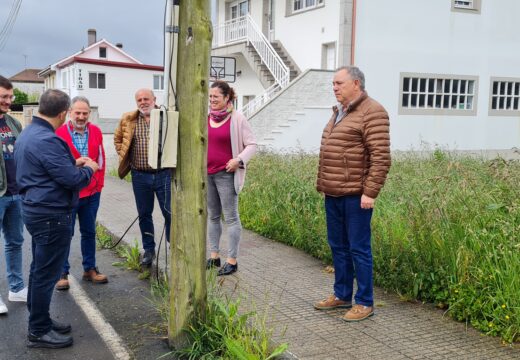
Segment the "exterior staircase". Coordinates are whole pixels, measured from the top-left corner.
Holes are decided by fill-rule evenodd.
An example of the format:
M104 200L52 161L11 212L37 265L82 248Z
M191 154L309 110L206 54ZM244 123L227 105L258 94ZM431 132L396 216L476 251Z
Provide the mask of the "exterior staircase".
M287 53L280 42L270 43L249 15L243 17L227 21L222 24L215 26L213 30L213 41L212 48L214 51L220 47L235 46L244 56L251 68L255 70L260 81L266 90L261 94L240 109L243 114L249 118L260 109L275 96L275 94L288 86L291 80L295 78L299 75L300 71Z

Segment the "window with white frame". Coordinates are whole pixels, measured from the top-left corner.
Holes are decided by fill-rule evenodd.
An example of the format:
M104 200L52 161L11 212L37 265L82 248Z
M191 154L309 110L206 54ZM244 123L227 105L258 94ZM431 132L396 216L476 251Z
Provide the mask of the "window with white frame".
M291 15L297 13L309 10L316 8L321 7L324 5L324 0L286 0L287 2L287 15Z
M153 75L153 90L158 91L160 91L164 90L164 76L162 75Z
M476 13L480 13L481 5L481 0L452 0L452 11L465 12Z
M105 89L106 87L106 78L105 73L89 72L89 88L94 89Z
M426 114L476 115L476 110L478 77L469 76L401 73L401 78L399 114Z
M68 70L66 70L62 72L62 88L66 89L67 87L68 89Z
M490 100L489 115L516 115L520 113L520 79L516 78L491 78L490 95Z

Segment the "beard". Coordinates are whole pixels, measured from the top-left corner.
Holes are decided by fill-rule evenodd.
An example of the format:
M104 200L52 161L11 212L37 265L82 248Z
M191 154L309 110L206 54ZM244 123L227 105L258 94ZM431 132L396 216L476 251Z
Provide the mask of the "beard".
M77 123L76 120L71 119L71 121L75 129L80 130L84 130L86 128L87 122L85 122L81 124Z

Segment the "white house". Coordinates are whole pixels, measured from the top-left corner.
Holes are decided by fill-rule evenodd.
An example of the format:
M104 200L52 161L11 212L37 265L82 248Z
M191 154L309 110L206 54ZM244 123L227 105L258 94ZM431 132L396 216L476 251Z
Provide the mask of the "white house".
M356 64L365 72L368 93L383 104L390 114L392 146L394 150L422 149L425 145L461 150L494 150L509 149L520 146L520 39L516 33L520 2L516 0L489 1L483 0L270 0L218 0L212 54L236 58L235 87L239 95L238 106L249 117L261 144L278 150L295 147L314 152L319 146L319 135L330 114L330 106L335 103L331 88L332 70L342 65Z
M93 108L97 108L99 123L104 132L112 132L123 113L136 108L134 96L136 90L140 88L152 88L156 94L158 104L162 104L164 95L163 66L145 65L124 51L121 44L114 45L104 39L96 41L96 31L92 29L88 31L88 46L77 52L53 64L39 72L39 76L45 79L45 89L54 88L62 90L72 96L84 96L88 98Z
M25 93L30 97L28 98L34 98L38 99L43 92L44 88L44 80L38 77L39 69L24 69L24 70L16 74L9 78L12 83L14 88L16 88Z

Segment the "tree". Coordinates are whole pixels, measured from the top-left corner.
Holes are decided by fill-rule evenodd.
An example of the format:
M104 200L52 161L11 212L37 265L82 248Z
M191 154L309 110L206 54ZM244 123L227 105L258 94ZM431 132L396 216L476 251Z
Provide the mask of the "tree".
M15 99L14 104L24 104L28 103L28 95L24 92L16 88L14 88L13 92L16 98Z

